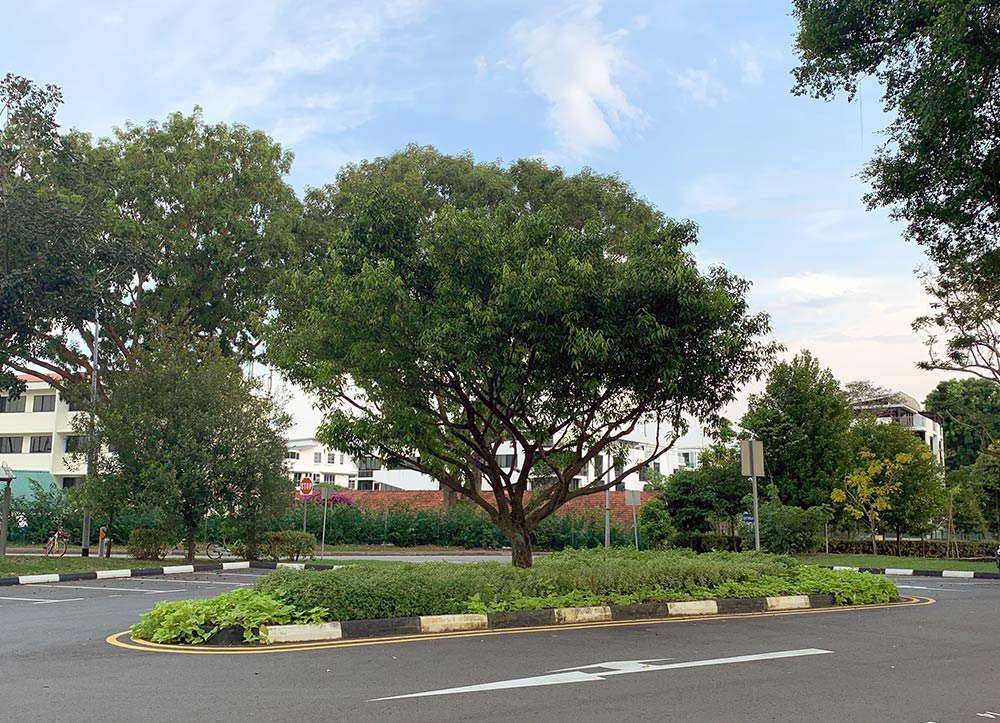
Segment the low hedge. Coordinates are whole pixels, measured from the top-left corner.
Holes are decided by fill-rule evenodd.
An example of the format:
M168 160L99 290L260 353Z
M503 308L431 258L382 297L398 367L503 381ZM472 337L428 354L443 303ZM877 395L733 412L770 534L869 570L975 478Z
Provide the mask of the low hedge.
M632 550L573 550L540 558L527 570L500 563L400 563L373 568L357 565L330 571L303 571L281 570L257 582L254 588L300 610L325 608L333 621L565 606L701 599L716 597L753 597L765 594L831 593L842 603L884 602L895 597L895 586L889 579L858 573L808 568L787 557L753 553L711 553L698 556L689 551L639 552Z
M998 540L952 540L950 555L947 540L904 540L886 539L877 541L878 554L888 556L911 557L944 558L954 557L956 548L959 558L972 557L982 557L993 558L997 552ZM871 542L867 539L846 540L838 539L829 539L829 552L833 554L871 554Z
M288 559L293 561L312 556L317 545L315 536L310 533L292 530L287 531L273 532L266 535L263 547L265 557L272 560Z
M128 552L131 557L142 560L159 560L164 558L171 545L169 533L161 528L134 528L129 535L127 546Z

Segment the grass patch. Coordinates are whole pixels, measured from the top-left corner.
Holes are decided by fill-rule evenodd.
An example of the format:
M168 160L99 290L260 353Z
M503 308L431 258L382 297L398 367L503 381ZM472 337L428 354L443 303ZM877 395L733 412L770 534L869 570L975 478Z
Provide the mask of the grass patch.
M945 570L991 572L997 572L996 562L978 562L938 558L885 556L853 554L816 554L796 556L798 560L809 565L838 566L866 568L885 568L927 570Z

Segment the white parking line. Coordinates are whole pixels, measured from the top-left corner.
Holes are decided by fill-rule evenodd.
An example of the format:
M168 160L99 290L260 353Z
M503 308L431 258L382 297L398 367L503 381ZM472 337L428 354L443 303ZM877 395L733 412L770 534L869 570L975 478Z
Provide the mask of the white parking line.
M201 584L216 585L239 586L244 586L249 583L243 582L231 582L215 581L193 580L170 580L171 583L176 584ZM169 581L157 581L155 580L151 582L167 582Z
M135 588L128 588L78 585L58 584L34 584L30 587L45 587L67 589L128 592L138 592L146 594L181 592L186 591L186 589L163 590Z
M84 598L60 599L42 599L34 598L12 597L0 597L0 600L19 601L29 602L33 604L42 604L55 603L84 600Z

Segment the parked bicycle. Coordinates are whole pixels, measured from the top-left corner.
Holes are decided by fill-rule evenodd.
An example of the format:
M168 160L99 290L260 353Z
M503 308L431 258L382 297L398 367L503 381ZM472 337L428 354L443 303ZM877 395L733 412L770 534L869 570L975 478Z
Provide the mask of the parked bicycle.
M214 560L218 560L225 556L228 556L233 554L228 545L222 542L208 542L205 549L207 558Z
M68 537L68 533L61 525L48 540L45 550L45 556L52 556L61 557L66 553L68 545L67 543Z

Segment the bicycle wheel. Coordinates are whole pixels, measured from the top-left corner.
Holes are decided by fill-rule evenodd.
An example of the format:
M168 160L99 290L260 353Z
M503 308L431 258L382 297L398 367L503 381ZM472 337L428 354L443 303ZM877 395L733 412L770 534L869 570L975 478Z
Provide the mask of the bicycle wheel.
M68 546L66 540L60 538L54 545L54 549L52 554L58 557L61 557L65 555Z
M225 546L218 543L210 543L206 545L206 554L209 559L217 560L222 558L225 552Z

